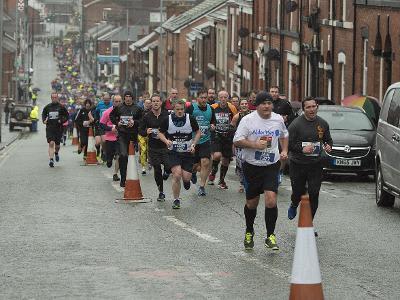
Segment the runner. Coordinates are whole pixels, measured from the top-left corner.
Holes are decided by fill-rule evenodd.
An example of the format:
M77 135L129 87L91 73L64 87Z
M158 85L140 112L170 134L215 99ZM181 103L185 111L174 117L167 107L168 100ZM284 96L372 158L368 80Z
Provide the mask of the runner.
M272 86L270 89L270 95L272 96L273 100L273 112L279 114L283 117L286 127L288 127L295 118L296 117L294 113L291 105L290 102L285 99L281 98L279 94L279 87L277 86ZM283 178L283 169L284 171L286 165L286 161L282 161L281 164L278 180L279 184L282 182Z
M157 200L160 201L165 201L165 194L163 188L163 178L161 165L164 165L164 168L168 169L168 151L165 143L160 140L158 133L160 127L163 120L168 118L168 111L161 108L162 104L161 97L157 94L153 94L151 98L151 110L144 115L139 127L139 135L148 139L148 147L149 163L154 167L154 177L159 193Z
M59 154L60 144L62 136L62 125L68 118L68 113L65 107L59 103L59 98L57 93L53 92L51 95L51 103L45 106L42 112L42 120L45 125L46 123L46 135L47 141L49 145L48 151L49 157L49 166L54 168L54 157L57 163L60 159Z
M215 89L210 88L209 90L208 88L207 95L207 103L210 105L212 105L216 103L216 100Z
M232 157L233 141L232 143L233 131L231 125L230 125L233 117L237 112L236 108L231 104L227 102L229 94L225 91L220 91L218 94L219 103L212 104L215 114L216 122L214 135L213 135L211 144L212 158L212 168L211 173L209 176L209 184L214 185L215 176L218 171L218 165L222 158L219 183L218 184L219 188L224 189L228 188L225 182L225 177Z
M308 190L313 220L318 207L319 194L322 178L322 174L321 155L322 151L330 152L333 144L329 129L328 123L323 119L317 115L318 107L317 103L313 97L307 97L302 102L302 107L304 114L295 119L289 127L290 168L289 169L292 189L291 204L288 210L288 219L294 219L297 213L297 207L302 197Z
M146 172L148 161L147 163L148 157L148 138L147 134L144 135L140 134L140 130L139 132L138 138L139 148L140 158L139 160L142 167L142 176L144 176L148 173ZM152 104L152 100L150 98L146 98L143 102L143 106L144 110L143 111L143 116L144 116L150 111L151 111Z
M196 146L195 153L195 164L192 175L192 183L196 185L197 179L197 175L196 175L198 167L200 167L200 184L198 192L198 196L206 196L205 187L210 171L211 146L210 141L211 135L211 131L215 130L215 117L214 110L207 102L207 90L204 89L199 91L199 96L196 103L192 103L192 105L187 108L186 112L195 117L200 128L201 134L201 138Z
M111 168L114 159L114 168L113 181L118 181L121 179L118 177L119 165L118 159L119 153L119 146L117 138L117 127L111 121L109 116L112 110L116 107L120 106L122 103L122 99L120 95L114 95L112 98L112 104L113 106L106 110L103 114L100 120L100 124L99 125L105 133L104 137L105 141L105 152L106 164L108 168Z
M95 138L96 151L97 161L102 162L105 158L105 153L104 149L105 143L104 132L99 123L103 113L108 109L112 107L111 99L110 94L106 92L102 94L102 100L98 103L93 111L89 115L92 125L93 123Z
M237 147L234 147L236 159L236 165L235 172L238 176L240 181L240 184L238 192L243 193L244 191L244 178L242 166L241 148ZM248 108L248 102L246 98L242 98L239 103L240 111L239 113L235 115L232 119L231 125L236 129L237 129L239 125L242 118L251 112Z
M110 119L113 124L117 125L119 146L120 153L119 158L119 164L121 177L120 184L121 187L125 187L126 175L127 169L129 142L132 141L137 145L138 128L140 119L142 118L143 110L133 103L133 95L131 91L124 91L124 103L117 107L112 110L110 114Z
M281 116L272 112L273 107L271 95L265 92L260 92L256 97L255 104L257 108L255 112L248 115L243 118L240 123L233 140L236 147L242 148L244 183L246 194L246 203L244 207L244 213L246 221L246 230L244 242L245 249L253 249L254 245L254 222L257 212L257 207L259 202L260 194L264 193L265 209L265 219L267 234L265 241L265 247L275 250L279 250L276 240L275 231L275 227L278 214L276 195L278 190L278 175L280 163L279 160L283 160L287 159L288 138L288 132ZM279 153L278 140L283 150Z
M171 112L173 111L173 106L172 102L177 99L178 99L178 90L175 88L171 88L170 90L170 94L168 98L167 98L163 104L163 108Z
M185 112L185 101L177 99L173 103L173 112L162 122L159 133L160 140L166 144L169 150L168 155L168 162L172 171L172 188L174 200L172 208L175 209L180 209L180 197L181 179L186 190L190 189L190 183L193 167L193 155L195 151L195 147L200 138L201 134L199 127L195 118L186 113ZM193 133L195 134L193 138Z
M75 121L77 125L77 126L80 130L80 147L84 152L83 158L85 161L87 156L88 138L90 123L90 121L89 114L92 108L92 103L90 99L86 99L84 102L84 107L80 109L79 110L76 117Z

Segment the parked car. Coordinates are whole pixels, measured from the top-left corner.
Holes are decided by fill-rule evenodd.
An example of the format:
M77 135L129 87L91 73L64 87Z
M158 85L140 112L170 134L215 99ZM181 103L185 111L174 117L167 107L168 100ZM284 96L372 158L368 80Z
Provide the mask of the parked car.
M370 119L361 108L353 107L346 107L335 105L320 105L318 111L318 115L327 121L329 125L333 143L332 151L329 153L322 153L324 173L355 173L361 176L375 175L375 165L374 161L375 155L375 144L376 128Z
M30 113L32 109L32 105L18 104L14 104L11 109L10 115L9 128L10 131L14 130L15 125L16 126L21 127L29 127L31 131L32 122L30 119Z
M385 94L382 107L378 121L376 141L376 155L375 159L376 167L376 202L378 206L393 206L396 197L400 197L400 82L392 85L388 88Z

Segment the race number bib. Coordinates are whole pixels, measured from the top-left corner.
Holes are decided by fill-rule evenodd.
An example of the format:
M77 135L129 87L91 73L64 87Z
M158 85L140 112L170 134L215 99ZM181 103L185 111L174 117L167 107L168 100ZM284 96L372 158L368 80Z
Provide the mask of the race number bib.
M172 145L172 150L176 152L189 152L189 147L190 149L191 142L180 142L174 141Z
M263 151L255 151L255 154L254 159L260 161L266 162L273 163L275 159L275 153Z
M320 142L302 142L302 148L306 147L307 146L313 146L313 152L311 153L303 154L306 156L319 156L321 151L321 146Z
M209 131L209 126L207 125L202 125L200 126L201 136L205 136L208 135Z
M123 126L124 124L125 126L128 125L129 121L133 121L133 117L131 116L121 116L120 120Z
M55 112L49 112L49 120L58 120L59 118L59 112L57 111L53 111Z

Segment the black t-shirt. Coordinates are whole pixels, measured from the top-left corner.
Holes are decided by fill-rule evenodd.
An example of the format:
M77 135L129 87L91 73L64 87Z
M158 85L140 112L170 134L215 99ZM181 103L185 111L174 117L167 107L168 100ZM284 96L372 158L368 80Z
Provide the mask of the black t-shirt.
M62 105L60 103L56 102L57 103L51 103L45 106L42 112L42 121L45 121L47 118L47 122L46 126L47 128L58 129L62 128L62 124L66 122L68 119L68 112L66 108Z
M166 148L166 145L158 138L157 131L159 130L162 123L165 119L168 119L169 114L167 110L163 109L162 109L160 114L159 116L155 116L153 112L151 110L146 113L140 123L139 128L139 134L142 136L148 136L149 138L148 142L149 144L149 149L161 149ZM153 131L151 134L147 134L147 129L152 127Z
M303 164L316 163L320 161L323 144L328 143L331 147L333 143L330 133L328 124L325 120L318 116L312 121L306 119L304 115L302 115L294 120L288 129L289 133L289 154L290 160L296 162L294 163ZM310 154L303 154L303 148L310 144L314 146L314 152Z

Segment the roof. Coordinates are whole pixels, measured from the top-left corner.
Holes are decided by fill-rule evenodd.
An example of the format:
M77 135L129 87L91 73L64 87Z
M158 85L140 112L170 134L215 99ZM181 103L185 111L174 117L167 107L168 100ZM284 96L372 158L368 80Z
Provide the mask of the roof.
M97 39L100 36L114 29L115 27L114 25L110 24L101 24L99 25L98 25L89 29L88 31L89 37L90 35L93 39Z
M227 9L225 8L221 8L223 9L216 10L208 14L207 17L211 18L210 19L222 21L227 21L228 17Z
M133 51L137 48L139 48L143 46L148 42L151 41L152 38L156 36L156 34L154 31L149 34L133 43L128 47Z
M138 25L132 25L134 26L124 27L118 27L106 33L98 38L98 40L103 41L125 41L127 40L132 41L136 41L138 37L138 35L142 35L147 33L148 31L148 26Z
M163 23L162 27L167 30L174 32L191 23L206 14L211 12L227 2L227 0L205 0L191 9L175 17L172 17Z

